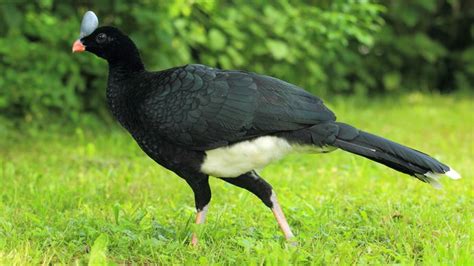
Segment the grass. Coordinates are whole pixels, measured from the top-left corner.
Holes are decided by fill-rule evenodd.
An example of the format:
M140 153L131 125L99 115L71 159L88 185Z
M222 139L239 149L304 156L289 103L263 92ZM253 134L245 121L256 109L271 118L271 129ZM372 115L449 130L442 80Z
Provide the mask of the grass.
M464 176L460 181L443 180L444 190L436 190L417 180L366 160L341 151L320 155L292 155L266 168L262 174L274 186L299 242L297 248L286 245L269 210L252 194L212 178L213 198L206 225L199 229L201 242L199 248L191 248L188 243L194 217L192 192L185 182L148 159L122 130L83 126L75 128L16 131L3 132L0 146L0 265L49 264L53 263L84 264L160 263L165 264L346 264L446 264L473 265L473 200L474 130L473 99L469 97L410 94L400 100L380 99L375 101L328 99L340 120L426 152L450 165Z

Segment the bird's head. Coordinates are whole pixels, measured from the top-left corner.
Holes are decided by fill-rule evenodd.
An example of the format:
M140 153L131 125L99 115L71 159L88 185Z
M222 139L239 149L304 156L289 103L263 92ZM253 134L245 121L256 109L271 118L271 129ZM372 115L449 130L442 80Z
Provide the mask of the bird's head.
M115 27L107 26L98 27L98 17L91 11L87 11L84 16L81 25L80 36L74 43L72 47L72 52L80 52L87 51L107 60L109 63L126 59L134 56L138 56L138 51L132 40Z

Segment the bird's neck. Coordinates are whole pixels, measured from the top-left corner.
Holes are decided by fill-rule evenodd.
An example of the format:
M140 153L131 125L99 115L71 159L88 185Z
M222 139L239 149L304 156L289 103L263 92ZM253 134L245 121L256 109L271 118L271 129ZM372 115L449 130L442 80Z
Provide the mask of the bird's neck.
M145 71L144 65L138 57L138 60L131 58L133 60L122 60L114 62L109 62L109 74L118 78L127 78L141 72Z
M114 76L126 78L137 74L138 73L145 71L145 68L139 53L138 49L133 44L125 49L123 49L123 52L118 54L116 57L112 57L107 59L109 66L109 74Z
M141 59L137 48L133 45L131 45L122 50L116 57L111 57L107 58L109 66L109 71L108 84L106 94L109 107L114 115L125 128L131 130L133 127L130 116L133 116L132 104L134 103L134 97L137 93L138 87L136 82L142 75L145 71L144 65Z

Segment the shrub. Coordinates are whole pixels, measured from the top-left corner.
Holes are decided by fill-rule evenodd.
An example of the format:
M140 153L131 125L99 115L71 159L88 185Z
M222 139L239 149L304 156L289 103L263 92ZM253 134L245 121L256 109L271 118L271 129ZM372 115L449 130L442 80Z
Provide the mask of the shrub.
M0 112L6 117L30 120L44 119L54 114L73 120L83 113L105 114L104 92L106 85L107 63L85 55L71 55L71 44L78 36L81 17L86 10L91 9L99 15L100 25L113 25L120 28L135 40L149 69L156 70L189 63L200 63L227 69L244 69L278 77L299 85L319 95L384 93L403 89L450 91L456 89L470 89L474 83L474 47L472 43L474 28L468 21L474 17L468 2L430 0L417 2L395 1L374 2L366 0L337 1L318 1L318 6L304 0L254 1L239 0L231 1L203 0L151 1L97 1L93 4L53 0L42 0L20 4L8 3L0 4Z

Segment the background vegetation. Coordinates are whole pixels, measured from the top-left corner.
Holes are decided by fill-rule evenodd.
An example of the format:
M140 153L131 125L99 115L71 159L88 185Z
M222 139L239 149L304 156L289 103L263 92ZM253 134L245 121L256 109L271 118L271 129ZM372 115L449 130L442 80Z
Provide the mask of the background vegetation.
M69 1L49 0L27 1L0 1L0 265L61 264L93 265L147 263L203 265L212 264L286 265L291 264L380 264L473 265L474 212L472 167L474 163L474 117L473 113L474 57L474 2L458 0L386 1L352 0L272 0L183 0L167 1L139 0ZM78 36L82 14L90 8L98 14L101 25L116 25L135 40L149 69L156 70L189 63L202 63L217 67L243 69L268 74L287 80L323 97L340 120L426 152L454 167L464 178L456 182L443 181L445 190L435 190L416 180L364 159L339 151L323 155L292 155L264 170L263 175L275 188L300 244L296 247L287 246L268 210L251 194L211 178L213 197L207 224L200 230L201 244L197 249L188 245L194 214L192 192L184 181L157 165L143 154L126 133L110 120L104 98L108 64L90 54L71 54L71 44Z
M119 27L136 41L149 69L156 70L189 63L201 63L223 68L245 69L275 76L299 85L319 95L352 94L364 95L416 90L445 92L457 90L470 91L474 82L474 5L471 1L451 0L395 1L316 1L291 1L285 0L271 1L255 0L219 1L215 0L137 1L108 0L104 1L66 1L41 0L37 1L8 1L0 3L0 111L3 116L19 118L27 121L41 119L56 114L67 119L77 119L82 112L107 117L103 99L107 71L106 62L85 54L71 55L71 44L78 36L80 21L84 12L90 8L98 14L101 25L113 25Z

